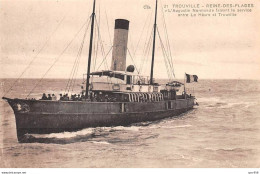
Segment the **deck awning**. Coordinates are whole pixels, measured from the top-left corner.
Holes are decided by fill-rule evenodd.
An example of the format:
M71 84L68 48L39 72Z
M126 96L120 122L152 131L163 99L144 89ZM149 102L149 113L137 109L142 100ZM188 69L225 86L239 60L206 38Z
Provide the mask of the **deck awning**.
M100 71L96 72L93 72L89 74L92 75L105 76L117 78L123 80L125 79L125 73L123 72L109 71Z
M90 75L95 75L104 76L102 75L106 76L111 75L109 74L113 71L108 71L110 70L106 71L99 71L90 73Z

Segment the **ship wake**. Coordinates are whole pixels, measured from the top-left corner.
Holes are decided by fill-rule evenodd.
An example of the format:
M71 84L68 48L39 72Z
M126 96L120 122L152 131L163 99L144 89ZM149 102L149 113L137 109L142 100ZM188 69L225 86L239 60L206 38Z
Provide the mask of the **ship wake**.
M121 126L118 126L114 127L106 127L88 128L73 132L63 132L59 133L43 134L26 134L23 143L43 143L50 144L67 144L79 142L86 142L86 141L97 144L109 144L108 142L100 141L94 141L93 139L95 138L106 137L110 134L114 132L121 131L135 131L135 132L139 131L140 127L136 126L127 126L129 127Z

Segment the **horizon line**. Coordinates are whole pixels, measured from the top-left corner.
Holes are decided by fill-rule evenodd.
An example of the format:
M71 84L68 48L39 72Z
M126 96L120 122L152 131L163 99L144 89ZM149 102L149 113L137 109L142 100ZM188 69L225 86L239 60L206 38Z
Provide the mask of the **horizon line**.
M257 80L259 81L260 79L256 79L244 78L199 78L199 80ZM60 79L64 80L69 79L71 78L45 78L42 80L47 79ZM0 79L17 79L18 81L18 78L11 77L9 78L4 78L0 77ZM36 79L34 80L38 79L42 79L40 78L30 78L24 77L26 78L19 78L22 79ZM164 78L154 78L157 79L164 80L168 80L170 79ZM178 80L181 79L183 80L185 78L174 78ZM82 80L82 78L76 78L74 78L79 80L80 79Z

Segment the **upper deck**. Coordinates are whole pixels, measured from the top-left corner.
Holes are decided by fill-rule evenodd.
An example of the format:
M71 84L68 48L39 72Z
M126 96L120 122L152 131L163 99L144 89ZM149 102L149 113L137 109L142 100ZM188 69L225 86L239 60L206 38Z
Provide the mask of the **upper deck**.
M160 92L161 88L161 85L157 84L158 83L150 84L149 83L148 76L142 76L138 74L132 72L120 71L113 71L108 70L104 71L99 71L90 73L91 78L90 79L90 90L95 91L110 91L131 92Z

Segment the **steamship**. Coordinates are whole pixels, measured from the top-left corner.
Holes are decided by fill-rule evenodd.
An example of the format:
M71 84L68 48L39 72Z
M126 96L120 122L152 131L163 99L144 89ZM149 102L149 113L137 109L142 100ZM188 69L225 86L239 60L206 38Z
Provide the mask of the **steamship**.
M82 91L84 98L76 101L72 100L41 100L23 99L3 97L9 104L14 112L16 123L18 141L22 142L27 134L40 134L79 130L90 127L125 126L140 122L156 120L179 115L186 112L194 107L196 98L185 91L185 85L183 93L180 91L181 87L186 84L176 81L171 81L163 85L156 82L153 77L153 73L155 54L155 45L157 21L157 0L156 0L154 25L153 32L153 46L151 64L151 70L150 77L141 75L135 72L135 66L132 65L126 66L127 45L128 39L129 21L125 19L116 19L115 22L111 69L107 70L90 72L91 65L92 51L93 33L95 22L94 18L95 14L95 0L93 1L93 10L91 18L91 25L88 64L87 74ZM197 75L186 75L186 82L197 81Z

